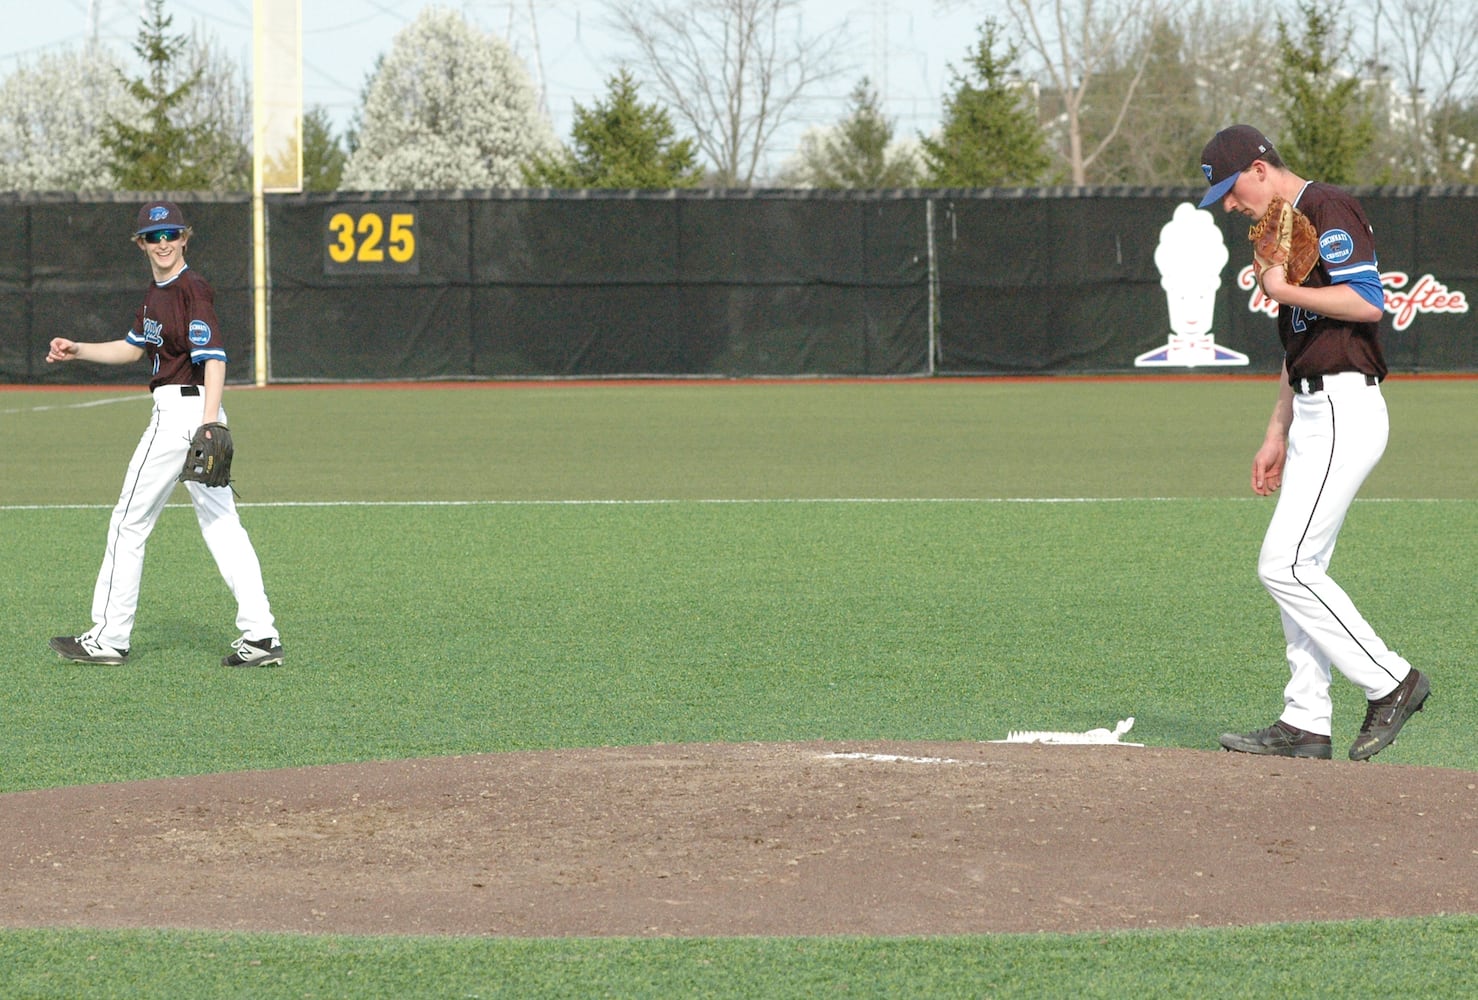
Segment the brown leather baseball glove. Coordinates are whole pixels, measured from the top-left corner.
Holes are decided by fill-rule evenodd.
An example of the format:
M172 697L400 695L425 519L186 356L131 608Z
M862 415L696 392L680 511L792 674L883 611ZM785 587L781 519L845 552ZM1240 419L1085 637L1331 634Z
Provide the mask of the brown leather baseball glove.
M1263 217L1249 228L1248 237L1253 246L1254 269L1258 279L1267 268L1278 265L1285 265L1289 283L1302 284L1319 260L1318 234L1310 220L1281 197L1275 197Z

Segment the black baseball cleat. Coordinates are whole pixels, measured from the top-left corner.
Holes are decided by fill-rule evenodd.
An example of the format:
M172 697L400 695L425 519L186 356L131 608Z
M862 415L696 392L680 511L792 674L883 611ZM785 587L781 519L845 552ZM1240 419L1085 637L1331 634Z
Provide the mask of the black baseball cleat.
M1349 751L1349 759L1357 761L1368 759L1392 743L1405 723L1413 715L1422 709L1430 691L1428 678L1413 668L1393 692L1380 699L1368 701L1367 714L1359 734Z
M1330 737L1302 730L1279 721L1269 727L1255 732L1245 734L1225 733L1220 738L1220 743L1227 751L1298 758L1332 759L1332 745Z
M221 664L228 667L263 667L281 665L284 661L284 650L278 639L252 640L243 637L232 642L234 652L222 659Z
M77 637L62 636L49 639L49 646L65 659L75 662L117 665L124 663L128 655L128 649L118 650L100 643L92 635L85 634Z

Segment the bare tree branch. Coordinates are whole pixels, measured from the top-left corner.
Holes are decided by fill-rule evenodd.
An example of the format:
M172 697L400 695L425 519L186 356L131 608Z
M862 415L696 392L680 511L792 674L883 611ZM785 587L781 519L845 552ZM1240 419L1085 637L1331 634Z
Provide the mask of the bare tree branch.
M797 105L814 86L840 75L837 59L842 31L829 36L805 35L800 29L798 0L618 0L606 3L615 27L635 46L638 63L677 117L687 126L712 164L719 183L726 186L752 186L777 131L795 120Z
M1420 184L1434 178L1439 168L1430 113L1472 99L1478 86L1478 48L1472 41L1478 34L1478 12L1468 0L1376 0L1370 15L1378 31L1365 35L1376 40L1366 64L1378 85L1383 84L1386 71L1392 72L1399 91L1383 125L1392 125L1400 135L1406 179Z
M1074 185L1086 185L1089 168L1118 135L1136 95L1150 52L1149 45L1134 45L1133 38L1183 6L1184 0L1109 0L1104 5L1095 0L1051 0L1050 4L1028 0L1005 0L1009 15L1023 38L1026 49L1038 57L1051 87L1061 96L1066 143L1065 156ZM1135 51L1131 75L1112 118L1112 125L1090 150L1085 150L1083 118L1099 72L1118 65L1118 60ZM1046 29L1039 11L1050 13L1050 31Z

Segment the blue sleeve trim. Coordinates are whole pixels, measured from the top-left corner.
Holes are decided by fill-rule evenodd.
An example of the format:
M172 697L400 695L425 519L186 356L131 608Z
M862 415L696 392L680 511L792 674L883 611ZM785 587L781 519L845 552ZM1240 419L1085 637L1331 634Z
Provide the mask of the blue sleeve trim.
M125 336L125 340L130 344L139 348L147 348L147 342L143 337L130 330Z
M1368 302L1384 311L1385 305L1384 289L1378 274L1372 271L1363 271L1351 277L1346 283Z
M226 352L222 349L199 349L191 352L191 359L194 364L202 364L210 360L218 360L224 363L228 361Z

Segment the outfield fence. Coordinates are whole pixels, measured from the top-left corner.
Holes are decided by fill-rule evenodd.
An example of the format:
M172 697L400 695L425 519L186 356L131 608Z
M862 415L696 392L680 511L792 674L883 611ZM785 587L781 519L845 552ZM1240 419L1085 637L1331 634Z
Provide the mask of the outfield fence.
M232 358L232 381L251 381L260 349L271 382L571 377L880 376L1103 373L1202 369L1276 372L1281 361L1271 311L1249 279L1245 218L1194 211L1198 188L851 191L510 191L305 194L267 197L266 328L254 330L251 203L246 196L177 195L194 227L189 260L212 281ZM148 274L128 238L140 194L15 196L0 202L0 223L11 236L0 248L0 382L137 383L137 371L43 363L49 338L114 339L126 332ZM1478 292L1478 187L1357 189L1377 232L1388 310L1383 333L1389 364L1397 372L1478 372L1478 328L1468 300Z

